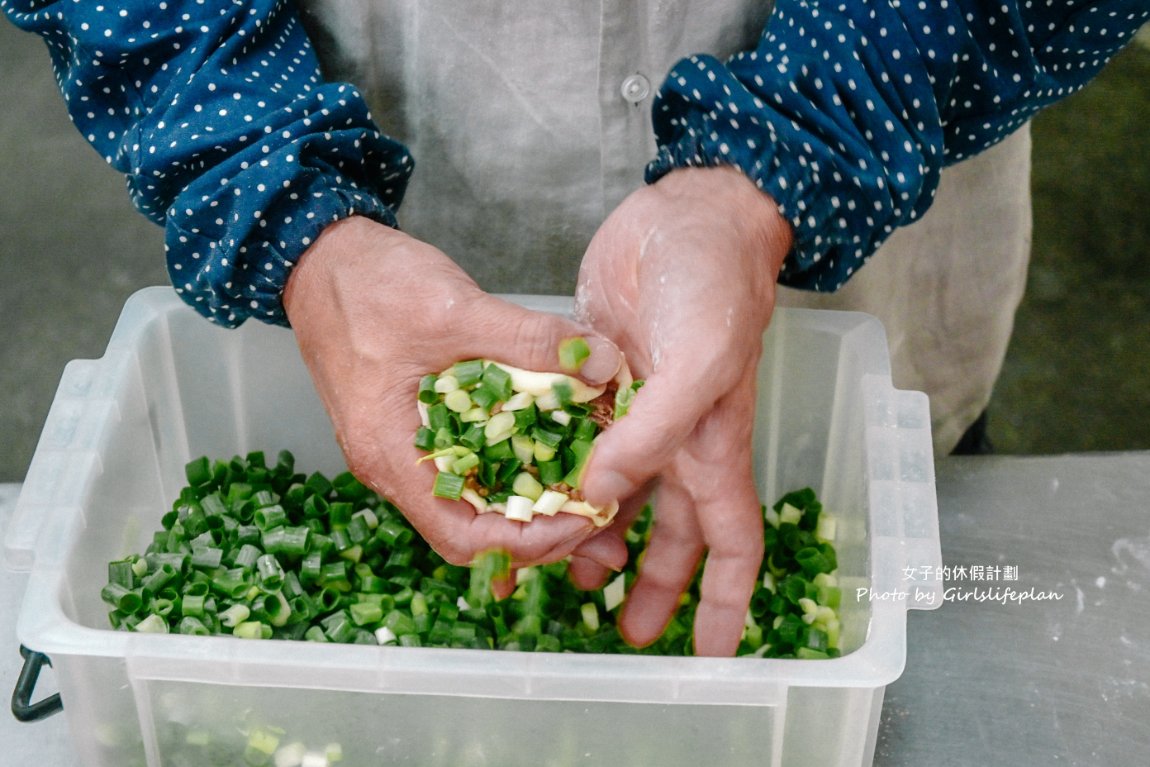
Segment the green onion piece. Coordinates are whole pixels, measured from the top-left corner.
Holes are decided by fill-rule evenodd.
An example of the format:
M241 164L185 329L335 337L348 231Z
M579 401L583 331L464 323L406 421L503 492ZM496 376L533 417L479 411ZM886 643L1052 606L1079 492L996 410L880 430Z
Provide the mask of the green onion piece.
M142 609L144 602L142 592L130 589L116 583L108 583L101 591L101 596L103 600L114 607L118 611L129 614L135 613Z
M416 448L426 452L432 452L436 447L436 432L428 427L422 426L417 429L414 443Z
M564 441L566 434L558 424L554 424L550 426L543 426L544 422L539 422L533 428L531 434L536 442L553 449L558 448Z
M581 418L578 422L572 432L572 439L577 442L586 442L590 443L595 437L598 430L598 426L594 421L589 418Z
M329 526L334 529L344 529L349 524L354 512L354 507L351 503L345 502L335 502L330 505L328 515Z
M235 637L246 639L270 639L273 633L271 626L260 621L245 621L238 624L234 627L232 632Z
M371 537L371 530L363 516L357 515L353 515L346 526L347 533L351 541L355 544L361 545Z
M485 439L488 446L494 445L510 438L514 432L515 428L515 417L513 413L509 412L500 412L492 416L484 428Z
M325 589L334 591L347 592L352 590L348 569L348 561L342 560L325 564L321 568L320 582Z
M262 597L261 610L261 617L265 617L270 625L277 628L285 626L291 617L291 607L281 590Z
M492 409L494 405L500 401L499 393L486 386L482 385L470 392L469 401L478 410L483 414L484 418L477 418L472 420L484 420Z
M233 599L238 599L244 596L251 586L249 581L226 573L213 577L210 583L212 589L223 596Z
M800 647L796 649L795 654L796 658L803 659L827 659L831 657L827 652L816 650L806 647Z
M217 568L221 565L223 558L223 549L216 547L206 547L192 551L190 563L193 568L206 569L213 569Z
M418 390L418 400L426 404L432 404L437 401L438 396L435 385L438 377L432 373L421 377Z
M207 516L219 516L226 513L227 507L224 501L216 491L203 497L200 501L200 511Z
M509 578L511 558L505 550L492 550L479 554L474 561L470 569L470 577L467 595L467 603L473 607L486 607L493 602L492 585L494 581Z
M261 549L254 545L249 543L244 543L236 553L233 562L235 567L243 569L250 569L255 567L256 561L261 554Z
M552 390L561 407L565 407L572 404L573 389L570 383L566 380L560 380L553 384Z
M509 410L505 405L504 410L507 412L513 412L515 416L515 427L518 432L527 433L530 427L538 421L538 409L533 405L514 410Z
M630 387L620 388L616 393L614 407L613 419L618 420L626 415L633 403L636 393L643 386L643 381L634 381Z
M247 605L236 603L218 614L218 618L223 626L229 628L233 628L246 621L251 616L251 610Z
M149 614L141 620L135 625L134 630L141 633L169 633L168 623L160 616L156 614Z
M177 570L173 565L168 562L162 562L156 570L148 574L142 581L142 587L145 592L154 593L158 591L175 578L177 574Z
M185 594L181 600L181 611L184 616L189 617L201 618L205 616L205 606L206 598L202 595L193 595Z
M490 364L485 367L482 378L482 388L490 392L495 396L497 401L506 401L512 397L513 393L511 374L500 365Z
M439 402L428 408L428 427L437 432L442 429L450 429L451 425L451 412L443 402Z
M523 464L530 464L534 462L535 450L535 442L529 435L521 433L512 434L511 441L511 447L516 458Z
M340 643L349 641L355 632L355 625L352 621L347 611L340 610L322 619L320 623L326 636L330 641Z
M512 491L514 494L527 497L534 501L538 500L544 489L543 485L529 472L524 471L517 474L514 479L512 486Z
M626 578L625 574L621 573L606 585L603 591L605 608L608 612L612 611L617 607L622 604L625 598Z
M433 494L437 497L452 500L459 500L462 494L465 480L463 476L442 471L437 474L433 489Z
M563 481L564 473L561 461L557 460L551 460L538 464L539 474L539 480L544 487L554 487Z
M260 588L268 593L279 591L283 586L284 571L282 566L273 554L264 554L257 559L256 566L258 581Z
M413 531L403 523L395 519L382 520L376 530L376 536L386 543L388 546L397 547L402 547L407 545L412 539L414 535Z
M576 440L571 443L570 449L574 459L570 469L562 481L572 488L576 488L580 487L583 472L592 449L593 443L581 440Z
M480 460L479 456L473 452L468 452L463 456L459 457L452 462L451 467L452 473L460 475L465 475L471 470L478 467Z
M585 630L591 633L598 631L600 625L598 609L594 602L586 602L581 605L580 611L583 625Z
M584 337L573 337L562 340L558 347L558 356L560 367L565 371L571 373L577 373L591 353L591 348Z
M303 514L305 518L314 519L325 518L328 512L329 504L321 495L313 494L307 498L303 506Z
M443 403L451 412L458 413L466 412L472 408L472 398L465 389L457 389L447 394L444 398Z
M129 590L135 587L136 574L133 560L126 559L110 562L108 566L108 578L109 584L114 584Z
M357 626L363 626L377 624L382 620L384 614L381 606L376 604L364 603L360 602L350 605L349 611L352 622Z
M189 485L196 487L208 484L212 479L211 463L206 456L191 461L185 465L185 476Z
M188 616L184 616L180 621L177 627L177 632L181 634L200 636L207 636L211 634L210 630L205 625L198 617Z
M481 380L484 370L484 365L482 360L478 359L474 359L457 363L450 368L448 372L455 377L460 387L470 387L476 384Z
M486 442L485 431L485 420L484 422L471 424L459 437L459 444L473 451L477 451L481 449Z
M310 528L303 526L282 526L266 531L262 537L262 541L266 551L273 554L282 554L292 556L302 556L307 553L310 541Z
M282 525L287 522L287 516L285 511L282 506L276 504L256 509L253 519L256 525L260 530L265 531Z

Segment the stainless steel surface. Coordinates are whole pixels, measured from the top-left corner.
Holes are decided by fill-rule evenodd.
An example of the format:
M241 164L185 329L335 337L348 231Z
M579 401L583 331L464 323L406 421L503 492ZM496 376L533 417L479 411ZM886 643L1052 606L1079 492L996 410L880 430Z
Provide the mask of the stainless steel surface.
M875 764L889 765L1127 765L1144 763L1150 742L1150 479L1150 452L1033 458L954 458L939 462L936 473L944 566L1016 566L1018 581L978 581L950 578L953 599L936 612L909 614L907 672L887 690ZM1024 603L958 601L959 594L994 588L1057 593L1062 598Z
M937 463L937 479L944 564L950 569L948 598L939 611L909 613L907 667L904 675L887 689L874 765L931 765L1122 765L1142 763L1150 743L1150 452L1029 457L950 458ZM58 716L40 723L20 725L5 712L0 718L0 741L5 763L71 767L76 761L66 742L65 717ZM25 579L21 575L0 571L0 689L9 694L20 667L13 622ZM0 485L0 533L12 500L12 485ZM907 573L907 590L926 573ZM1034 595L1030 601L1014 601L1017 594ZM982 579L973 579L972 568L982 568ZM42 692L53 692L49 679Z

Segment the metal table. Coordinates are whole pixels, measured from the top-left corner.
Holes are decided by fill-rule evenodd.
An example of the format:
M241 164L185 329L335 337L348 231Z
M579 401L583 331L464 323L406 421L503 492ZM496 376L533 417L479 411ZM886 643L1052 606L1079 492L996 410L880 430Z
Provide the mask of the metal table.
M1150 490L1150 452L1036 457L947 458L936 464L944 573L907 573L908 581L943 576L948 586L945 603L936 612L909 611L907 671L886 692L875 757L875 766L1020 765L1120 765L1142 763L1150 745ZM68 742L64 716L22 725L6 714L0 717L0 742L4 763L70 767L77 762ZM21 663L13 626L25 578L0 570L0 689L11 691ZM14 499L14 486L0 486L0 527ZM41 679L44 694L52 692L50 679Z
M1144 763L1150 744L1150 499L1150 452L1021 458L950 458L936 464L943 563L949 569L950 598L938 611L909 613L907 672L887 689L875 761L875 765L1126 765ZM1034 601L973 601L975 593L993 594L995 589L1036 596ZM982 567L983 581L972 578L972 567ZM1007 566L1018 580L1004 580ZM996 565L998 579L985 578Z

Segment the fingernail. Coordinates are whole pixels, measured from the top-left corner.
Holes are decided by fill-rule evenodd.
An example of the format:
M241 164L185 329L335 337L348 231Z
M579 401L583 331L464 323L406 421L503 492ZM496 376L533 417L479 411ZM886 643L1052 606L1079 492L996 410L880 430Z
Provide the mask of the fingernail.
M620 369L622 362L622 356L619 350L613 343L606 339L598 336L588 336L586 340L591 352L589 357L585 360L579 370L579 377L593 384L605 383L613 378Z
M596 477L588 491L588 500L599 505L604 505L613 501L620 501L631 495L635 489L634 484L620 473L608 470Z

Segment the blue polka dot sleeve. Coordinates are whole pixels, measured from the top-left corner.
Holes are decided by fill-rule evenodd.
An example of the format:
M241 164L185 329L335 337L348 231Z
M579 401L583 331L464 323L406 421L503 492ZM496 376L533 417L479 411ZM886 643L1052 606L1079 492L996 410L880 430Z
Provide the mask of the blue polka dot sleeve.
M0 0L0 7L17 26L42 35L48 46L55 74L75 125L110 164L125 174L134 205L164 227L169 275L177 292L200 313L223 326L235 326L250 318L286 325L281 295L292 266L328 223L358 213L392 226L413 163L405 147L378 132L359 93L349 84L323 82L313 50L289 0L135 0L108 4L74 0Z
M723 164L736 165L773 198L795 229L795 243L779 279L795 287L832 292L843 284L896 228L914 221L930 207L942 168L995 144L1042 108L1086 84L1150 16L1147 0L851 0L847 2L779 0L757 47L723 62L701 54L678 62L662 85L654 106L655 133L661 149L646 173L650 183L676 167Z

